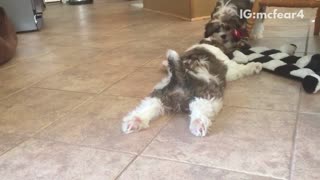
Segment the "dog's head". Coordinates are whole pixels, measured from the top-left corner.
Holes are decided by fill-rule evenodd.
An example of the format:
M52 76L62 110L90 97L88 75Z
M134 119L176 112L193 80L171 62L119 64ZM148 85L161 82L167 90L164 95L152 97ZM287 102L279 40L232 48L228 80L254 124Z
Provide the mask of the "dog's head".
M231 3L224 4L224 2L222 1L218 1L216 6L213 12L212 12L210 21L205 25L205 30L204 37L206 38L210 37L219 42L223 44L236 40L234 39L235 35L235 31L237 31L242 28L245 27L245 22L241 19L240 18L238 12L238 8L235 4Z

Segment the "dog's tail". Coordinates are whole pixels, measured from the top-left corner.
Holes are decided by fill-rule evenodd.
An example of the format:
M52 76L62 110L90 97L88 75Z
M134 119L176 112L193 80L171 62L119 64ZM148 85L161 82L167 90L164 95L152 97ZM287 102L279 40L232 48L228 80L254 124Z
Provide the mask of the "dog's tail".
M176 51L172 50L168 50L167 53L168 66L169 70L172 73L176 73L174 72L178 69L177 68L179 65L180 56L179 55Z
M171 81L175 83L182 83L183 79L181 76L180 55L179 57L179 55L176 51L172 50L168 50L167 52L168 68L169 73L171 73Z

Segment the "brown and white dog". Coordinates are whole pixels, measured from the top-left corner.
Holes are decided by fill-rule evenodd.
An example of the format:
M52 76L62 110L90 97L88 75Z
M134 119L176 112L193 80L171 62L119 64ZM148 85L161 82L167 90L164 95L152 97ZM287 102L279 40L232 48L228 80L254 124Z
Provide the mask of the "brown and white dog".
M244 45L241 40L237 41L232 41L232 30L242 27L243 23L237 15L237 6L232 4L232 0L228 3L217 7L212 16L211 20L206 26L205 38L195 45L186 50L182 55L170 49L167 54L167 58L168 76L156 85L150 96L144 99L136 108L123 118L122 129L123 133L132 133L149 127L150 121L167 112L186 112L190 114L190 122L189 129L192 134L196 136L205 136L215 117L219 112L223 105L223 96L226 83L243 77L259 73L262 68L261 63L238 64L226 55L240 44Z
M205 136L215 117L222 108L224 89L227 81L235 80L247 76L259 73L262 68L261 63L238 64L234 61L229 59L218 46L219 42L209 37L202 41L202 42L191 47L180 56L176 51L169 50L167 54L168 64L168 76L163 79L160 83L156 85L150 96L144 99L139 106L123 118L122 129L123 133L131 133L149 127L150 121L167 112L186 112L190 114L190 123L189 128L191 133L196 136Z

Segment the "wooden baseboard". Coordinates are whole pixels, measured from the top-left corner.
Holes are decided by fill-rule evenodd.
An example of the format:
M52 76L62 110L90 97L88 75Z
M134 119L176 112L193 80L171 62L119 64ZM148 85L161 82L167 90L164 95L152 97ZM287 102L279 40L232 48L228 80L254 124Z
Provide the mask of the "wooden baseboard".
M202 20L206 20L212 18L209 16L203 16L201 17L196 17L191 19L191 21L197 21Z
M164 15L171 16L184 20L188 21L192 21L192 19L190 18L185 17L181 16L171 13L161 11L145 8L143 9L149 11L156 13L158 13Z
M206 16L191 18L189 18L181 16L171 13L160 11L155 10L146 8L143 9L145 10L161 14L169 16L171 16L187 21L192 21L190 22L195 21L209 19L210 19L210 16Z

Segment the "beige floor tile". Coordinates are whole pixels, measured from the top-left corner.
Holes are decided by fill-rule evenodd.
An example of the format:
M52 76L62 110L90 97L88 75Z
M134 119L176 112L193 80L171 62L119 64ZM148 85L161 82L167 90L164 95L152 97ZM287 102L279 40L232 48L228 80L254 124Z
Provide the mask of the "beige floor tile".
M64 47L83 48L97 48L107 50L111 50L125 45L131 41L138 40L138 39L133 36L127 35L125 34L122 36L107 35L91 33L87 35L77 35L77 34L70 36L72 35L51 35L49 39L47 41L49 45L54 46Z
M245 78L235 81L228 83L225 93L225 97L224 104L230 106L245 107L249 108L262 109L276 110L291 111L296 111L298 106L299 96L301 83L297 81L292 80L274 75L267 72L260 73L261 74Z
M15 58L20 59L26 59L39 56L44 55L54 50L55 48L56 47L44 46L43 47L28 45L19 45L16 51Z
M26 62L27 59L33 58L47 54L53 50L54 49L56 48L52 47L44 46L38 47L40 46L34 46L29 44L27 45L21 44L19 43L17 48L15 56L8 62L0 66L0 70L2 69L6 69L9 67L11 67L20 63ZM20 43L20 38L19 41Z
M61 64L70 67L81 64L85 64L91 62L93 62L95 57L99 55L99 54L103 52L99 49L93 48L72 47L71 47L54 47L56 48L52 48L52 49L49 53L39 56L28 58L24 61L33 62L40 62L44 63Z
M47 40L48 40L49 37L41 33L41 31L37 32L37 31L33 32L29 32L19 33L17 34L18 40L18 48L20 48L25 47L26 49L31 48L37 47L39 51L44 50L45 50L50 47ZM28 52L26 51L22 51L26 53ZM35 51L36 51L36 49L32 49Z
M200 166L181 163L169 161L143 157L139 157L139 158L135 160L125 172L120 176L119 180L125 180L129 179L134 180L139 180L162 179L187 180L231 180L235 179L240 180L272 180L272 178L258 176L246 174L239 173L230 171L211 168ZM150 165L152 164L157 166Z
M51 139L74 144L78 144L108 149L118 150L133 153L137 153L143 150L166 123L169 117L164 117L155 122L151 122L151 126L149 129L141 131L140 133L135 133L127 135L121 132L121 119L138 104L140 100L131 98L125 98L109 96L98 96L98 97L76 109L60 121L58 121L40 133L37 137L45 139Z
M14 134L10 134L2 133L0 131L0 155L1 155L7 151L15 147L24 141L27 138L19 136Z
M279 39L288 38L289 40L289 37L293 38L297 38L299 37L303 38L307 38L308 34L309 26L307 25L305 26L296 26L295 28L291 28L287 26L265 26L265 29L263 35L264 38L281 38ZM262 38L261 40L263 40Z
M69 69L63 72L48 78L35 85L36 87L40 87L44 88L64 90L71 91L93 93L99 93L109 86L123 78L127 75L131 73L136 69L132 67L109 65L102 61L98 62L85 64Z
M86 94L74 93L59 91L48 90L31 88L32 89L27 89L19 93L4 100L0 101L0 132L7 133L13 133L21 135L31 135L49 124L65 115L72 109L90 97Z
M320 113L320 105L319 103L320 99L320 95L319 93L313 94L309 94L303 91L301 93L300 111L300 112L305 113Z
M319 156L320 150L320 140L319 136L320 126L320 114L316 115L300 114L299 119L298 128L297 126L296 144L294 161L292 177L293 180L313 180L320 179L320 160Z
M14 66L4 69L0 70L0 99L1 99L23 88L30 86L35 83L40 81L40 80L53 74L57 73L66 69L70 67L63 64L56 64L44 62L27 62L25 63L20 63Z
M120 65L125 66L140 67L145 64L149 61L158 57L166 53L166 48L161 45L155 44L157 43L157 39L155 40L146 41L140 40L140 42L132 42L124 44L122 47L117 48L110 51L106 51L100 55L95 58L97 60L101 60L111 65Z
M120 96L133 97L139 97L139 98L147 96L152 92L153 88L163 77L167 76L166 72L160 69L150 68L144 68L135 72L119 82L104 92L104 94Z
M264 47L279 49L282 45L287 44L294 44L298 47L296 52L305 52L306 42L307 37L286 37L288 38L280 37L267 37L262 39L252 40L250 42L252 47L259 46L266 46Z
M210 133L207 137L201 138L192 136L188 129L188 125L187 116L180 116L171 120L170 122L161 132L142 155L181 161L196 164L232 170L240 172L244 172L280 178L288 178L289 172L290 155L292 146L292 140L294 132L296 113L253 110L225 107L214 123Z
M159 69L165 71L163 72L167 72L166 69L166 67L162 65L162 62L167 60L166 59L165 55L164 54L163 56L161 56L157 58L153 59L143 66L145 67Z
M125 167L132 159L132 155L118 153L79 147L67 145L65 144L46 141L35 140L31 140L27 141L4 155L5 156L0 157L0 175L2 179L6 179L17 180L22 179L26 180L43 179L92 179L99 180L114 179Z

